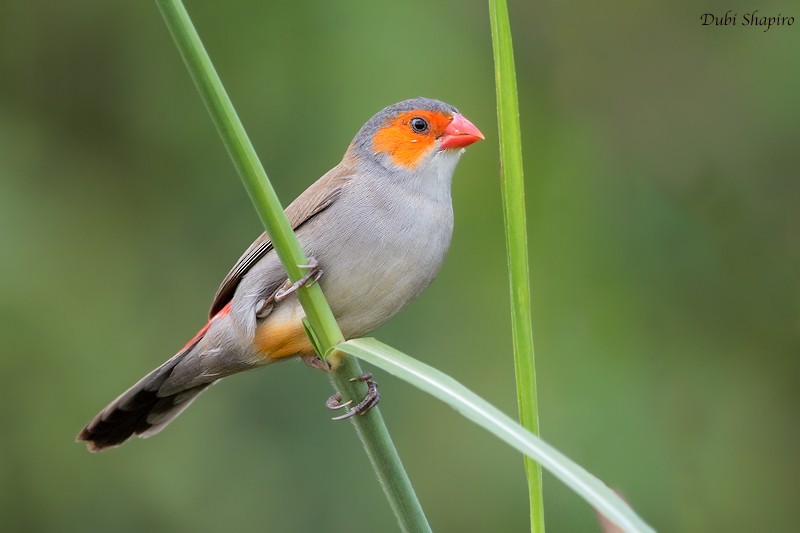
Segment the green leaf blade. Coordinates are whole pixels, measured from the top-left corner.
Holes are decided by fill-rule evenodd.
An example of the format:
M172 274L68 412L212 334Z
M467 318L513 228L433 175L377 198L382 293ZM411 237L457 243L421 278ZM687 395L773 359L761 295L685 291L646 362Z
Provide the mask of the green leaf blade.
M445 402L465 417L479 425L542 466L568 486L602 514L625 531L648 533L654 531L620 497L594 476L496 408L449 376L373 338L363 338L347 341L338 345L337 349L357 357L388 372Z
M501 168L501 184L510 290L513 347L519 415L521 424L534 434L539 434L538 406L537 401L529 273L521 139L516 78L509 16L505 0L489 0L489 6L494 56ZM545 528L541 470L539 465L525 457L525 468L528 481L532 533L543 533Z

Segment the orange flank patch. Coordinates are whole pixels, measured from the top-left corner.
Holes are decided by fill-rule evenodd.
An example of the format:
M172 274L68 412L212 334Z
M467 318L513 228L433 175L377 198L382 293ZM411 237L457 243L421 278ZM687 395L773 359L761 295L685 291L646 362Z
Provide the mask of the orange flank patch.
M267 321L257 329L254 342L258 350L271 359L278 359L295 355L313 353L314 349L306 334L301 321L282 322L278 323Z
M388 154L394 164L408 168L415 168L421 160L432 148L437 138L444 134L444 130L452 120L452 116L438 111L414 110L397 116L378 130L373 139L373 147L376 152ZM415 131L411 124L412 119L417 117L422 118L427 122L429 129L423 132Z

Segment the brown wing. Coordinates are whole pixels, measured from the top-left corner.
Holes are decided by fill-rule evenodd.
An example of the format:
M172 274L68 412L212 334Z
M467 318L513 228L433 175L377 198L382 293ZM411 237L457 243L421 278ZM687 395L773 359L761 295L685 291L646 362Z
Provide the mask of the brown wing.
M334 203L339 196L345 183L351 178L352 172L347 159L332 169L307 189L290 204L285 212L291 226L295 230ZM272 249L272 243L266 231L256 239L240 258L223 280L215 295L210 311L210 317L216 315L232 298L236 289L244 276L256 262Z

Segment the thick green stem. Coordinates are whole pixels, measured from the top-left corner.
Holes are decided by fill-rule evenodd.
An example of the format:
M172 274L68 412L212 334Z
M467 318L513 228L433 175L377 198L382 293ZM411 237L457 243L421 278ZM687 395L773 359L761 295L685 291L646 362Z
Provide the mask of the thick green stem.
M531 312L523 172L517 91L511 33L506 0L489 0L490 15L495 65L499 134L501 158L501 181L511 295L512 317L512 330L519 411L522 426L538 436L539 431ZM532 533L544 532L544 519L541 470L540 466L528 456L524 460L528 480Z
M298 265L304 265L308 262L295 235L286 218L279 200L267 176L200 39L181 1L177 0L156 0L169 30L206 105L263 224L290 279L297 280L305 273ZM404 532L428 532L430 528L378 409L374 408L365 415L351 418L392 508ZM299 289L298 294L316 345L322 354L326 354L344 338L318 284ZM361 382L352 383L348 380L363 373L355 358L348 356L343 358L337 371L331 374L332 381L345 398L359 400L366 392L366 386Z

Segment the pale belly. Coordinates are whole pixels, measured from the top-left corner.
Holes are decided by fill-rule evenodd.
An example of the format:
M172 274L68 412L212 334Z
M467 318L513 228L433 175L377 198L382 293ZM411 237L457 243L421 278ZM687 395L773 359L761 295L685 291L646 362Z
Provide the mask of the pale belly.
M407 216L385 212L385 216L359 219L357 215L349 220L350 226L317 250L315 256L320 261L323 275L320 281L323 291L346 338L363 336L382 324L418 295L428 286L440 269L452 235L452 210L449 204L426 202L426 205L419 205Z

